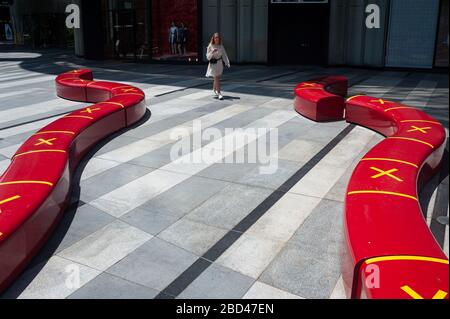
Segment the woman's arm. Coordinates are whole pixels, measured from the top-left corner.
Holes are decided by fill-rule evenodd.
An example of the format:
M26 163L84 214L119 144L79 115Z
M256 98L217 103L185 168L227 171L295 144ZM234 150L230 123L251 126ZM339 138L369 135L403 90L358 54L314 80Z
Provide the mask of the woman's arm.
M206 57L208 61L212 58L213 58L214 54L213 49L211 46L208 46L207 49Z
M231 67L231 65L225 49L222 45L222 58L224 62L227 67Z

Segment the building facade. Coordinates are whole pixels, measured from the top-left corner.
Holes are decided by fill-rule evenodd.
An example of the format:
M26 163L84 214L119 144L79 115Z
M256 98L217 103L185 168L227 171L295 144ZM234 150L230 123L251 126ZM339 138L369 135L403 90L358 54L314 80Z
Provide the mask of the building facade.
M15 42L22 43L33 42L34 46L73 46L77 55L92 59L126 59L145 62L164 61L175 63L190 63L205 62L205 50L213 32L220 32L229 56L233 63L290 64L309 65L342 65L363 67L423 68L448 67L448 12L449 0L134 0L45 0L41 1L21 0L7 0L2 2L4 7L9 6ZM78 4L81 9L81 29L69 31L63 25L65 15L64 8L69 3ZM375 5L379 10L379 26L370 29L365 22L372 13L367 11L368 5Z

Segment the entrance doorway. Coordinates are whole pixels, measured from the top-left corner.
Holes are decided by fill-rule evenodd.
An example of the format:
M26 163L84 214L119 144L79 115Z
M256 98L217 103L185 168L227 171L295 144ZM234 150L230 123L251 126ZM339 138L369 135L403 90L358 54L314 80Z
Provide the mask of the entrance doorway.
M0 42L11 42L11 44L14 40L13 32L10 14L10 10L9 6L5 5L0 5Z
M275 64L325 65L327 64L328 58L329 24L329 20L330 8L328 3L317 3L311 4L297 3L293 4L289 3L271 3L269 9L269 62Z

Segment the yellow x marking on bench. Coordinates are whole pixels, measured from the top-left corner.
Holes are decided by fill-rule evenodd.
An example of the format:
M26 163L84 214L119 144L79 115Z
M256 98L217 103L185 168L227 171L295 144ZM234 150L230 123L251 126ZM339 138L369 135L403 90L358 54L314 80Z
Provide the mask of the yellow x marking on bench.
M84 110L80 112L83 113L87 113L91 114L96 111L100 110L100 108L91 108L89 107Z
M302 87L312 87L316 85L315 83L302 83Z
M127 88L129 89L125 88L122 88L121 91L126 93L129 92L134 92L137 90L134 88Z
M382 105L386 104L387 101L386 101L382 99L379 99L375 100L370 100L370 102L376 103L380 103Z
M378 172L380 174L378 174L371 176L372 179L376 179L381 177L383 176L387 176L399 182L403 182L403 180L392 174L398 171L398 169L393 169L386 171L380 169L375 167L370 167L370 169L371 169Z
M0 205L16 200L22 197L18 195L14 196L13 196L3 200L0 200Z
M39 138L38 140L39 142L33 145L37 146L45 144L48 145L52 146L53 144L52 142L56 140L57 140L57 138L45 139Z
M410 287L407 285L403 286L402 285L401 290L402 290L414 299L424 299L422 296ZM440 290L438 290L432 298L433 299L443 299L447 296L447 292Z
M427 130L431 130L433 128L429 127L423 127L411 126L411 129L406 132L412 132L419 131L424 134L427 134L428 133Z

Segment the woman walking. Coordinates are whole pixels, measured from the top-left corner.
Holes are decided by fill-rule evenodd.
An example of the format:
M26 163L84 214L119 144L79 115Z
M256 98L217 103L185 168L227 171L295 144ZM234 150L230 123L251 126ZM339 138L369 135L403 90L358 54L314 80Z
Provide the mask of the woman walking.
M220 100L224 99L221 92L221 87L220 80L223 70L224 64L230 69L230 62L225 49L222 43L219 33L215 33L212 37L210 43L207 48L207 52L206 56L209 63L206 75L208 77L214 77L213 88L214 93Z

